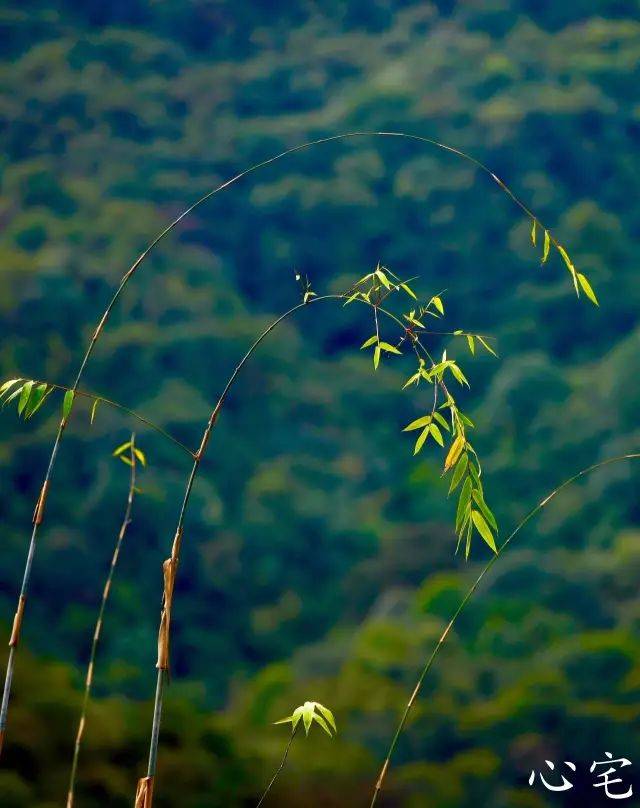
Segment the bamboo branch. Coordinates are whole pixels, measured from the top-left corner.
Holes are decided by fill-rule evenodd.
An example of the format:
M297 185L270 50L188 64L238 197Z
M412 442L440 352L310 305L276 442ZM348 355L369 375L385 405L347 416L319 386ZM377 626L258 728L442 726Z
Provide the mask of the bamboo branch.
M524 526L545 507L557 494L577 480L599 469L618 462L640 459L640 453L630 453L601 461L586 468L564 481L530 511L526 515L502 544L481 571L463 598L447 626L440 637L419 676L413 691L405 707L377 779L373 792L369 808L373 808L382 789L390 766L392 757L411 710L416 700L425 679L433 665L436 658L450 631L465 608L483 579L504 552L507 547Z
M137 460L135 452L135 433L132 433L130 448L130 472L127 502L123 519L116 541L102 596L101 602L95 626L85 681L85 685L81 712L77 730L71 769L66 808L73 808L75 796L75 789L79 755L86 722L87 711L93 682L94 669L98 645L100 639L106 607L122 544L131 521L131 516L136 487L136 480Z

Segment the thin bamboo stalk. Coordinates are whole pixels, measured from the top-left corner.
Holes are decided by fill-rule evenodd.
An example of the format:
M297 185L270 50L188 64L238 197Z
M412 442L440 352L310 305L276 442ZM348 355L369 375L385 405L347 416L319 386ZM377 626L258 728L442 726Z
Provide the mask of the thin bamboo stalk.
M270 792L273 785L283 769L286 763L290 749L298 728L297 725L292 731L290 735L284 751L283 756L277 769L265 789L256 807L256 808L260 808Z
M126 507L114 548L108 573L106 578L101 601L93 635L87 670L81 711L76 736L69 783L66 808L73 808L75 797L75 788L80 750L86 724L87 711L93 682L96 656L102 630L105 612L116 568L122 545L131 521L132 510L136 487L136 480L137 460L135 452L135 433L132 432L130 450L130 468L129 483Z
M471 599L483 579L502 555L507 547L520 531L561 491L579 479L588 475L597 470L612 464L624 461L640 459L640 453L631 453L606 459L590 466L573 475L562 483L533 508L526 515L502 544L481 571L461 601L448 624L440 637L420 674L410 697L404 709L400 720L377 778L370 803L370 808L374 808L379 795L382 790L398 741L406 724L410 712L418 696L424 681L432 667L438 654L451 630Z
M201 197L181 213L160 232L144 250L123 276L94 331L79 368L71 390L75 393L85 372L86 367L113 309L132 277L158 244L188 215L211 198L249 175L293 154L322 145L361 137L396 138L412 141L446 151L470 163L491 178L535 224L548 231L543 224L506 184L477 159L455 148L426 137L400 132L370 131L355 131L313 140L285 150L238 173ZM60 422L52 448L44 479L38 499L14 621L14 625L9 644L9 651L2 700L0 707L0 756L3 748L16 655L31 576L39 527L43 520L45 499L50 485L59 449L67 424L67 419L63 417ZM549 233L551 242L558 248L558 242Z

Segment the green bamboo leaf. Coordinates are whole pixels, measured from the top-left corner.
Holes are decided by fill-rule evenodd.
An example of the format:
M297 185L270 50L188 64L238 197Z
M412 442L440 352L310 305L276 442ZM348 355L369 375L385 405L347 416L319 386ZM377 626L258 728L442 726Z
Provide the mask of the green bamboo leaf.
M305 732L306 735L308 735L314 716L314 706L313 702L305 702L303 706L302 715Z
M391 286L390 282L385 274L382 270L378 268L375 272L376 276L385 287L389 290L391 290Z
M21 415L25 409L29 400L35 382L32 380L26 382L22 388L18 403L18 414Z
M380 342L379 345L380 349L390 353L401 355L403 353L399 349L392 345L386 342Z
M331 710L323 705L316 702L315 705L316 709L323 715L330 725L335 732L337 732L337 728L334 716Z
M325 720L318 712L314 712L313 716L313 720L324 730L329 737L333 737L332 733Z
M497 354L491 347L484 338L478 335L477 338L486 350L495 357L497 358Z
M100 398L96 398L93 403L90 416L90 421L91 425L93 424L95 417L97 408L101 400Z
M130 448L131 444L131 439L119 446L113 451L112 456L117 457L121 455L125 451Z
M8 394L9 390L19 382L24 381L20 377L15 379L11 379L3 383L0 389L0 399L1 399Z
M435 296L431 299L435 307L440 313L442 315L444 315L444 307L441 299L439 296Z
M146 467L146 457L142 450L141 451L138 447L134 448L134 454L144 467Z
M70 413L73 405L75 394L73 390L67 390L64 396L63 403L63 419L66 420Z
M459 497L456 515L455 528L456 532L458 532L462 529L464 516L470 504L472 487L472 483L471 479L468 475L464 483Z
M402 430L406 432L418 429L423 427L430 423L432 419L432 415L428 414L417 419L412 422Z
M475 344L474 337L471 335L467 335L467 340L470 352L473 356L475 353Z
M448 494L449 495L455 491L465 474L468 463L468 456L465 452L460 458L457 464L455 465Z
M589 299L594 305L599 306L599 303L591 285L585 275L581 273L577 273L577 277L580 285Z
M450 427L448 423L441 413L435 411L433 415L434 419L438 421L442 427L448 431L450 431Z
M401 287L408 295L417 300L417 298L415 294L411 288L405 283L401 283L400 285Z
M430 431L430 426L426 426L418 438L415 445L413 454L415 455L418 454L425 442L429 435Z
M477 510L472 510L471 517L474 524L479 533L484 540L493 551L493 552L497 554L497 549L493 535L482 514Z
M476 489L473 492L473 498L484 517L491 527L497 532L498 530L498 526L493 514L487 505L480 491Z
M25 418L31 418L41 407L43 405L51 390L46 383L42 383L37 386L30 397L27 407L25 408L24 415Z
M545 264L548 258L549 253L550 249L550 236L549 232L545 229L544 234L544 240L543 253L542 257L541 264Z
M531 237L532 245L536 247L536 220L534 217L531 230Z
M439 428L436 424L432 422L429 428L430 431L437 443L442 447L444 447L444 440L441 432Z
M380 360L381 350L379 345L376 345L374 352L373 359L374 369L377 370L379 365Z
M378 339L377 335L374 335L368 339L361 345L360 350L365 349L371 346L376 343L377 343Z
M21 394L24 385L19 385L6 399L3 404L3 408L9 404L13 400Z

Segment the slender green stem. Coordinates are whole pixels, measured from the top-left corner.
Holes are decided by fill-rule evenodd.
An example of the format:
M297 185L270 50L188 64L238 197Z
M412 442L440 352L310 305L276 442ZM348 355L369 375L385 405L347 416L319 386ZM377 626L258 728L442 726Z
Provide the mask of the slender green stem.
M131 516L136 487L136 477L137 459L135 453L135 433L132 432L130 450L130 470L127 502L123 519L116 541L103 591L101 602L95 626L87 670L81 711L77 731L71 769L66 808L73 808L75 796L75 787L80 750L86 723L87 712L93 681L96 656L101 634L105 612L120 552L122 544L131 521Z
M290 749L298 728L297 725L292 731L288 740L282 758L278 767L271 779L257 804L256 808L260 808L270 791L276 780L285 766Z
M631 453L606 459L583 469L566 480L555 489L532 509L526 515L501 545L477 577L461 601L444 631L435 646L420 674L414 689L405 707L377 779L370 803L370 808L374 806L381 791L397 744L423 683L450 631L474 594L483 579L504 552L507 547L524 526L546 506L557 494L580 478L584 477L597 470L612 464L624 461L640 459L640 453Z
M109 407L116 409L132 417L164 437L193 458L194 452L169 432L154 422L132 409L112 399L90 392L86 390L76 389L74 395L81 398L85 398L92 401L97 404L102 403ZM68 392L72 390L69 387L42 379L34 380L35 384L44 383L51 390L56 390Z
M286 157L317 146L350 139L366 137L397 138L416 142L449 152L470 163L494 180L499 186L530 219L545 230L544 225L531 211L490 169L477 159L455 148L426 137L400 132L368 131L355 131L313 140L288 149L249 167L219 185L194 202L165 227L151 242L134 262L122 278L100 319L82 359L71 390L75 393L78 389L88 362L113 309L132 277L155 248L177 225L199 206L245 177ZM5 676L5 680L0 712L0 755L3 747L16 654L29 586L39 526L44 512L44 506L60 444L68 421L62 418L52 448L36 509L38 517L34 522L28 549L12 634L9 643L10 649ZM554 237L549 235L553 245L559 246Z

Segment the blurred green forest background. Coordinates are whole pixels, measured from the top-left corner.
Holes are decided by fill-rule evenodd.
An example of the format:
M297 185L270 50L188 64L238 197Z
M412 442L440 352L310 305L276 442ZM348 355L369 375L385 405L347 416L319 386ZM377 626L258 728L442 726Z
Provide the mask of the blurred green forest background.
M46 0L1 4L0 372L70 384L85 346L116 283L144 246L188 203L248 165L305 140L355 129L393 129L433 137L474 154L508 183L557 234L597 289L602 308L578 301L557 256L541 269L523 216L492 182L452 155L407 142L366 139L327 145L278 163L204 205L163 243L128 288L89 367L85 386L142 412L193 446L230 370L265 323L299 299L293 269L308 273L317 292L340 291L381 261L429 295L446 287L447 325L496 335L500 358L458 356L473 388L459 399L478 425L476 437L502 536L555 485L583 466L638 447L640 383L639 197L638 193L640 10L637 0L437 2L223 2L216 0ZM219 419L188 518L173 618L173 679L167 695L156 797L157 808L252 805L279 760L287 730L270 724L307 698L328 704L336 713L340 735L298 739L271 805L363 806L418 671L487 553L478 542L469 565L454 555L454 502L447 501L439 451L411 457L412 441L400 429L420 412L419 397L400 391L410 364L389 361L374 378L370 358L357 350L371 329L365 312L325 305L305 311L265 342ZM545 759L575 761L580 772L562 805L605 805L587 769L607 751L640 762L640 599L639 469L617 464L566 492L508 550L449 640L402 737L383 806L541 808L561 801L526 778ZM127 490L127 470L109 455L135 424L102 406L93 427L79 405L58 461L28 607L0 782L3 808L60 806L64 794L93 622ZM162 577L189 459L151 432L137 432L149 459L107 616L80 773L79 806L130 806L147 751ZM47 406L25 425L7 408L0 418L0 620L7 639L26 550L31 515L60 412Z

